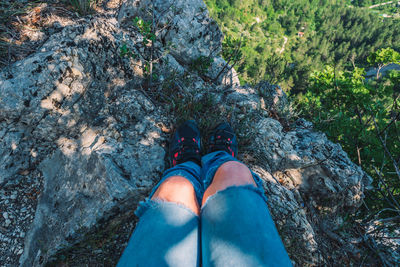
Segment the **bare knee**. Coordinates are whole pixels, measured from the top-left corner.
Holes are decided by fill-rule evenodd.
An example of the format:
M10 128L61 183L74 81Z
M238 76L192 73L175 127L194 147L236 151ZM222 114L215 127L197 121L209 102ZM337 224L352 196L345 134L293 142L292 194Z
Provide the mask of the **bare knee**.
M252 176L251 172L247 166L239 162L234 161L230 161L225 163L220 166L215 174L212 182L206 190L203 197L203 205L208 197L214 194L219 191L223 190L231 186L250 185L256 185Z
M254 180L250 171L248 167L245 165L239 162L234 161L230 161L225 163L220 166L215 174L213 181L214 182L219 182L228 185L234 185L255 184Z
M172 176L165 180L158 188L152 197L152 199L159 199L170 202L173 202L185 205L187 207L197 214L199 214L199 206L196 197L196 193L194 188L192 184L185 178L181 176Z

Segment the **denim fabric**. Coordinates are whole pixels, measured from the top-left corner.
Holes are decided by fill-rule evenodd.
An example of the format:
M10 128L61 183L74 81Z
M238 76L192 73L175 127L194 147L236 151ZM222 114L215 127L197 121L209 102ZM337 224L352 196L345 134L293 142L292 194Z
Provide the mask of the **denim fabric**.
M244 266L248 267L263 266L275 266L284 267L292 265L271 217L267 206L259 190L253 186L233 186L219 192L208 198L201 211L201 243L202 267L217 266Z
M199 217L190 210L182 205L170 202L156 201L148 201L141 206L137 212L140 219L131 237L127 247L125 249L117 265L119 267L147 266L152 267L175 266L180 267L195 266L199 266L200 255L199 254Z
M215 194L208 199L202 208L200 218L185 206L175 203L150 200L157 189L164 180L175 175L183 176L191 182L196 192L198 203L201 204L204 191L211 183L217 169L225 162L238 160L224 151L218 151L202 156L202 168L193 162L185 162L165 171L161 180L155 187L147 200L141 204L136 213L141 218L117 266L198 266L201 258L203 266L291 266L291 263L270 215L263 192L261 179L252 172L257 188L251 185L230 187Z

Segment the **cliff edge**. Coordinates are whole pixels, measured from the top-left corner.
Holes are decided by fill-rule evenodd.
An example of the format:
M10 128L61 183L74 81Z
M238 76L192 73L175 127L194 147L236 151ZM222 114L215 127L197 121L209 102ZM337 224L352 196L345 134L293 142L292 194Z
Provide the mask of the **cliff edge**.
M359 250L356 238L341 231L346 222L346 216L361 206L364 190L371 180L360 167L352 163L340 146L329 141L323 133L313 131L312 124L304 120L293 120L285 93L277 86L262 82L254 87L240 86L236 72L220 57L222 36L217 24L209 16L206 5L200 0L172 1L126 0L116 9L79 19L75 23L59 28L33 54L0 71L0 223L0 261L6 266L43 266L50 263L67 262L73 265L97 264L114 265L125 246L135 223L134 211L139 201L143 200L168 166L166 155L169 136L178 121L189 118L197 119L205 133L221 120L230 121L239 135L240 143L240 159L247 163L263 180L270 210L290 257L295 264L301 266L336 264L350 258L359 259Z

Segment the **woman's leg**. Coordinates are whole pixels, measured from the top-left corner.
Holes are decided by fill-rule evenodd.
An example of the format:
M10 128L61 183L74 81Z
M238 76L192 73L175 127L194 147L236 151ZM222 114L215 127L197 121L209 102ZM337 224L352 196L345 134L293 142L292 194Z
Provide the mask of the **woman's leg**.
M283 245L269 212L263 192L261 179L249 170L246 166L235 158L237 149L233 148L222 151L213 151L202 158L202 172L205 189L200 215L201 217L202 263L204 267L211 266L292 266L291 262ZM217 132L217 138L229 140L235 139L233 131L230 127L224 126L224 131ZM218 144L229 144L224 140ZM218 149L225 149L220 145ZM236 145L230 142L230 146Z
M127 266L199 266L199 206L194 187L190 181L183 176L175 175L164 179L154 191L149 199L141 204L136 213L139 218L139 221L122 256L119 261L118 267ZM187 162L181 165L185 165L196 164L191 162Z
M238 162L230 161L220 166L217 171L212 182L205 192L201 215L202 262L204 266L291 266L290 260L280 238L270 214L262 191L256 187L249 169L244 165Z
M161 180L153 190L148 199L140 205L136 213L140 219L117 266L199 266L200 259L199 246L199 204L204 191L200 179L200 137L198 129L194 122L188 121L177 130L172 139L170 155L174 167L165 171Z

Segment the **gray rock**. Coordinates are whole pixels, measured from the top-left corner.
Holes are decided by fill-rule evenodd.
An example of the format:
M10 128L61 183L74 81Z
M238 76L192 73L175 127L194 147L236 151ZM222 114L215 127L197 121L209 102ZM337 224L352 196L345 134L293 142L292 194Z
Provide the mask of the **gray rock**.
M230 66L219 56L221 52L223 36L216 22L210 18L207 8L202 0L192 0L189 5L187 1L180 0L178 1L144 0L146 1L134 0L128 0L122 6L118 16L118 20L123 26L128 27L132 25L132 19L136 17L143 19L148 22L153 22L155 27L160 30L156 30L157 39L162 41L167 44L167 48L174 60L169 59L172 67L182 73L182 67L177 66L175 60L181 64L188 66L200 58L209 58L213 59L210 67L205 74L208 78L216 81L217 83L230 86L236 86L240 85L236 71Z
M347 155L340 146L329 141L324 134L311 131L307 129L297 129L287 132L282 131L282 127L278 121L268 118L261 118L255 127L256 135L253 147L258 149L256 157L266 161L255 167L266 182L266 190L270 200L269 207L289 253L295 261L304 264L316 265L321 261L322 255L318 245L322 239L317 233L320 226L315 222L309 221L308 216L317 217L322 221L338 221L349 212L355 211L361 204L364 188L371 183L371 178L362 171L360 167L350 161ZM300 248L302 251L301 256L296 253Z
M27 237L24 254L21 258L21 265L39 265L40 260L45 260L63 247L72 245L74 240L78 240L83 233L94 226L101 219L129 210L145 197L149 187L154 183L154 178L159 176L163 165L164 150L153 143L157 141L152 138L144 138L135 140L136 146L124 143L119 146L115 144L94 144L96 139L101 140L96 136L86 138L92 138L93 149L88 150L85 146L72 155L64 154L61 150L54 153L53 156L43 161L40 167L45 179L44 184L44 191L38 205L32 228ZM152 146L144 145L152 142Z
M43 187L37 202L37 191L18 192L33 199L30 203L37 206L23 217L22 206L26 205L23 201L16 203L17 227L30 229L27 234L15 240L12 232L6 233L14 243L8 243L14 255L0 253L0 261L7 265L15 265L19 251L18 246L25 246L19 262L22 267L45 264L48 258L61 249L70 246L83 238L86 232L96 226L99 220L104 220L119 213L134 210L138 202L145 197L164 169L164 150L161 146L164 140L159 129L156 125L163 117L136 85L142 78L129 62L121 60L119 49L124 33L116 27L116 19L100 18L86 24L67 27L50 37L39 52L15 64L10 68L11 76L5 71L0 73L1 94L0 103L1 142L0 147L0 184L11 187L22 183L26 177L34 177ZM33 216L31 211L35 211L33 223L29 225ZM6 226L12 224L8 218Z
M258 86L258 90L247 87L236 87L227 92L227 97L219 99L228 105L235 107L237 113L246 113L251 120L251 131L246 132L252 136L252 143L247 149L248 157L257 159L252 167L254 171L259 174L265 182L264 186L269 200L269 208L291 258L295 262L301 265L318 265L323 260L323 253L330 253L321 249L321 244L329 244L330 240L321 236L320 229L326 224L337 225L337 222L343 221L343 216L354 211L361 205L365 188L369 186L372 180L360 167L350 161L347 155L340 146L329 141L325 134L313 131L311 123L301 119L288 129L288 125L266 116L271 115L271 109L283 116L288 116L290 112L286 113L288 103L285 95L279 93L279 88L264 83Z
M219 84L221 84L225 86L234 87L240 86L240 83L238 75L234 68L230 65L223 59L220 57L215 57L210 67L210 69L206 75L207 76L211 79L216 81Z
M227 104L232 105L242 112L257 112L261 110L261 103L260 98L256 91L252 88L248 87L233 87L228 93L226 99Z
M188 64L202 56L206 57L218 55L221 51L221 44L222 34L216 22L209 17L207 8L203 1L199 0L193 0L189 3L183 0L173 1L153 0L154 8L152 9L152 5L150 0L141 1L139 0L128 0L123 5L118 16L118 21L123 24L127 23L129 24L132 18L137 17L144 19L147 21L152 21L160 27L166 29L159 32L158 38L163 39L169 46L171 53L178 62ZM154 17L152 13L154 10Z
M292 111L289 104L287 97L284 91L277 85L272 85L265 81L263 81L256 85L255 88L262 97L264 101L266 109L274 113L278 116L282 118L287 119L292 116Z

